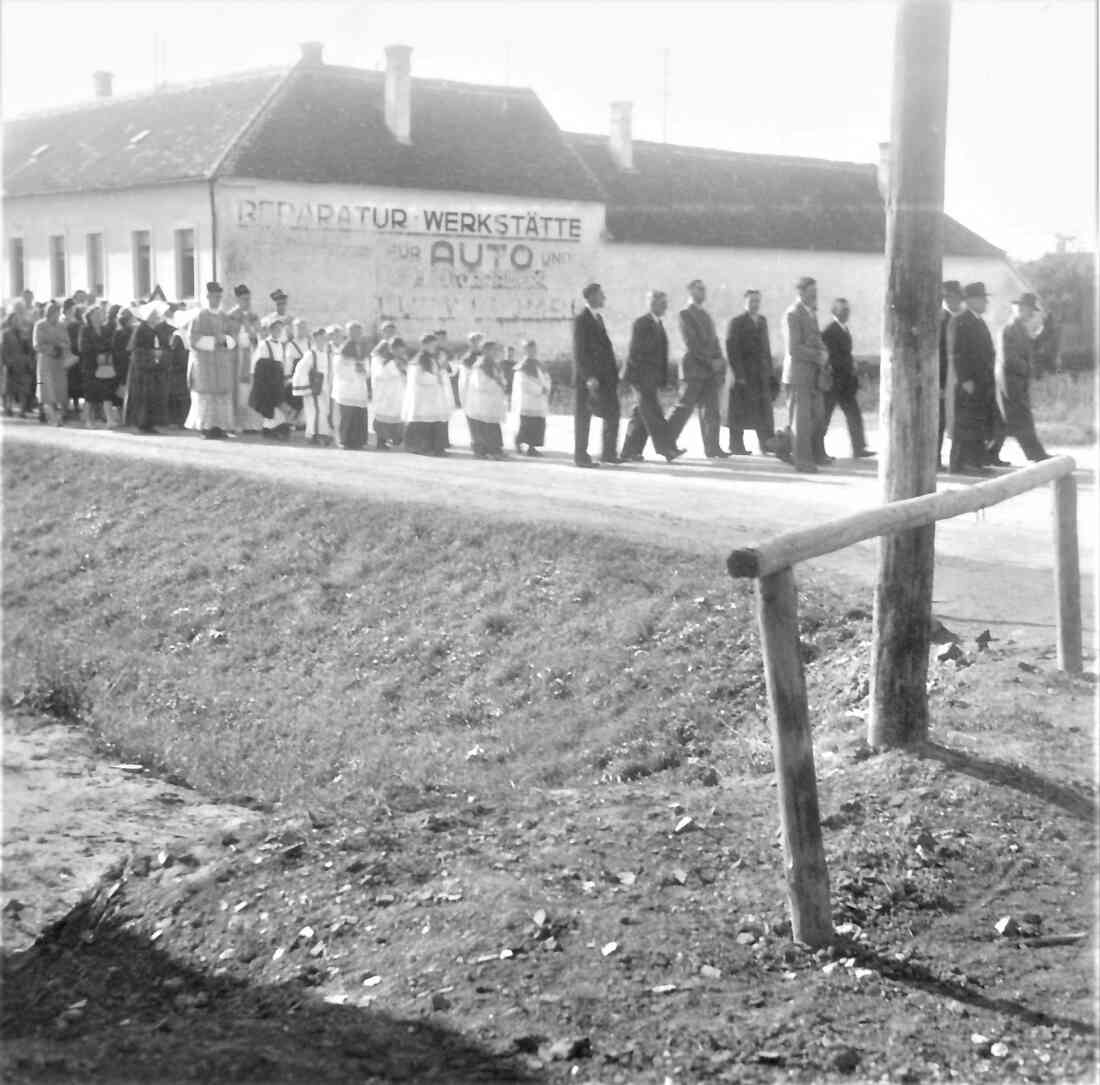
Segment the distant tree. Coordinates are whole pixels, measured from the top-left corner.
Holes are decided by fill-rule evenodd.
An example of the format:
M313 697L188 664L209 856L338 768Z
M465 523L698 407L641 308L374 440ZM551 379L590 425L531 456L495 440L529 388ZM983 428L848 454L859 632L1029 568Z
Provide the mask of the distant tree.
M1049 254L1019 266L1020 273L1033 286L1045 313L1052 317L1056 330L1048 333L1053 341L1044 352L1051 364L1059 352L1063 366L1073 369L1096 368L1095 337L1095 312L1096 304L1095 255L1090 253L1062 253Z

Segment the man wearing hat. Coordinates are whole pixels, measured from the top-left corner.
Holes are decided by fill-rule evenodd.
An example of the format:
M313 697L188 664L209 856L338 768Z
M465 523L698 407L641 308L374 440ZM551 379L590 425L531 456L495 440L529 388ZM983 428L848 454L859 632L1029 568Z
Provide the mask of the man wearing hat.
M829 356L818 326L816 307L818 294L816 280L807 276L799 279L796 285L797 299L784 313L785 353L782 380L788 395L788 423L792 440L792 464L798 472L816 473L818 469L815 453L824 413L823 391Z
M588 468L597 466L588 453L591 418L594 413L603 419L601 463L616 464L621 462L617 453L620 416L618 393L619 371L614 351L601 311L606 299L600 283L590 283L581 291L586 303L574 320L573 338L575 406L574 421L574 462L577 467Z
M1033 293L1024 293L1014 303L1014 318L1002 331L1002 350L995 369L998 408L1004 424L1003 431L989 448L992 460L998 459L1005 435L1015 438L1029 461L1036 462L1049 458L1037 436L1030 403L1030 383L1033 365L1033 344L1030 326L1037 311L1037 299Z
M252 307L252 296L248 285L241 283L234 287L236 305L227 313L231 326L230 334L234 336L237 345L235 357L236 371L234 402L237 429L245 432L261 430L262 418L248 406L251 390L254 353L260 338L260 319Z
M275 306L274 314L267 314L277 316L284 322L285 326L289 326L290 321L293 319L288 310L289 296L280 288L278 288L269 295Z
M965 307L954 319L951 349L951 363L954 373L952 441L949 468L952 473L985 474L988 461L988 443L993 437L995 411L995 352L991 333L982 317L989 299L983 282L967 284L963 292Z
M236 378L237 342L229 316L221 308L223 290L220 284L212 281L206 284L207 303L191 323L189 333L190 356L188 373L191 407L184 428L198 430L204 439L223 439L236 428L234 400Z
M949 428L948 417L953 415L954 375L950 364L953 335L953 320L963 309L963 296L961 284L956 279L941 283L942 305L939 326L939 372L940 406L937 453L937 470L943 470L942 448L945 431Z

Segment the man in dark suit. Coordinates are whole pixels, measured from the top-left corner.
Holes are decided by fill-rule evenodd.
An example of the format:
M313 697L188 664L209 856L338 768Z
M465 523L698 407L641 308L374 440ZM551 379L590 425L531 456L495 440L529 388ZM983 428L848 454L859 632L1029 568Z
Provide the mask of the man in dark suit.
M638 401L631 414L622 450L622 460L641 462L647 440L652 439L655 450L671 462L684 452L669 441L667 424L658 399L659 390L669 382L669 357L668 338L662 320L668 306L667 296L663 291L653 290L647 295L648 311L634 321L624 379L636 390Z
M939 320L939 370L940 408L937 453L937 470L943 470L942 453L943 438L947 429L949 414L953 413L953 406L951 402L953 395L953 385L952 372L950 364L954 317L963 309L962 285L954 279L941 283L942 307Z
M710 458L728 458L729 454L719 447L720 419L719 396L725 380L726 364L711 315L702 307L706 297L705 283L697 279L688 284L690 302L679 313L680 332L686 347L682 362L680 391L678 401L668 420L668 437L670 444L675 443L691 415L698 405L705 455Z
M987 307L988 297L983 282L967 284L964 290L965 307L953 321L951 360L955 380L954 389L952 440L949 468L952 473L985 474L988 456L987 443L993 434L993 416L996 410L995 351L991 334L982 316Z
M574 319L573 336L575 407L574 421L575 439L574 461L577 466L586 468L597 466L588 453L591 418L594 413L603 419L601 463L613 464L621 462L617 454L618 430L620 420L618 394L619 373L614 351L601 312L606 300L600 283L591 283L582 290L586 305Z
M734 380L729 392L728 421L731 455L750 455L744 444L744 430L755 429L761 453L774 435L773 387L778 391L778 382L774 374L767 320L760 312L761 294L759 290L750 289L745 292L745 311L732 319L727 328L727 353Z
M875 453L866 446L862 416L856 397L859 385L852 350L852 337L847 325L850 315L850 306L845 298L836 298L832 307L833 319L821 333L828 353L833 385L824 392L824 416L822 421L820 451L824 456L824 441L835 407L840 406L847 423L853 458L871 457Z

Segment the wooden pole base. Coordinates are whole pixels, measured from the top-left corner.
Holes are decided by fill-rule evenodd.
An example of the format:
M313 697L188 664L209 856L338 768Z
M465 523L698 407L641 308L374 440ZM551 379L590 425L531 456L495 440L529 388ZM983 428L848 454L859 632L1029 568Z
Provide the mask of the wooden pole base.
M1055 588L1057 637L1057 654L1059 669L1069 673L1080 673L1082 669L1082 641L1081 596L1077 523L1077 493L1076 482L1072 475L1064 475L1053 482L1053 508L1055 555Z
M798 632L797 592L792 569L788 567L756 581L757 610L769 703L781 827L793 938L816 948L832 943L833 935L828 877L821 831L811 731Z

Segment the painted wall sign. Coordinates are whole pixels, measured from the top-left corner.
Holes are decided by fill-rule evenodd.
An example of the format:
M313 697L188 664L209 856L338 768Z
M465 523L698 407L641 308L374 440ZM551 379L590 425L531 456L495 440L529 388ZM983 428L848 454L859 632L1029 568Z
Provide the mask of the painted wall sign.
M238 199L236 203L236 224L241 227L279 227L292 230L319 230L395 232L415 236L446 235L460 237L536 240L578 243L582 241L582 218L573 216L541 214L533 211L524 213L468 211L464 210L412 209L402 207L303 201L260 199Z

